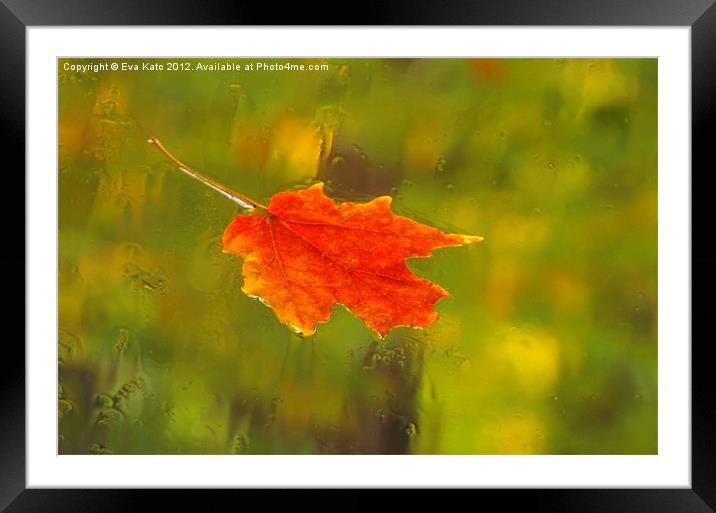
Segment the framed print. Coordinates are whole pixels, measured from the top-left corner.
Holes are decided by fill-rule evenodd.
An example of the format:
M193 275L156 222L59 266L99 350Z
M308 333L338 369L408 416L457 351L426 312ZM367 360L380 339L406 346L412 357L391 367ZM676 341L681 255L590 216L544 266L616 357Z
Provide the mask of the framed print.
M7 264L25 268L25 354L13 346L4 389L4 505L11 511L36 510L49 500L61 511L136 508L147 494L163 499L185 487L232 495L248 488L461 488L550 511L713 511L713 398L704 340L692 334L692 265L704 291L711 285L710 238L691 239L692 225L706 219L693 200L708 187L693 188L690 168L704 161L713 79L712 35L716 12L707 2L687 8L665 3L647 11L615 3L589 18L586 4L536 11L523 1L489 7L447 3L440 9L398 6L356 26L254 26L256 20L209 3L198 15L191 3L178 3L170 14L153 6L124 10L103 2L87 6L8 2L2 7L4 150L26 168L25 182L10 171L5 215L11 220L26 212L24 255L7 250Z

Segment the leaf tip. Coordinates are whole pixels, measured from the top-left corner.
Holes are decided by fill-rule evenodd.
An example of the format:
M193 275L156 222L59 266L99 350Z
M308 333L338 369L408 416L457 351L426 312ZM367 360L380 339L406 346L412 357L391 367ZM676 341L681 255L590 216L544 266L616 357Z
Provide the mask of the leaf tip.
M452 245L460 246L461 245L467 245L483 241L485 239L480 236L465 235L459 234L451 234L447 236L452 241Z
M376 197L372 200L372 203L380 207L383 207L389 210L391 206L393 197L385 195L384 196L380 196Z

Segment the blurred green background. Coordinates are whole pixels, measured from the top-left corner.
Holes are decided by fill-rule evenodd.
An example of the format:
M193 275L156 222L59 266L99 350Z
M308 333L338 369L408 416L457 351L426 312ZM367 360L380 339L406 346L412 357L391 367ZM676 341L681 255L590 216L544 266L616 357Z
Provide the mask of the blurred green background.
M59 60L59 453L64 454L312 454L316 453L417 454L653 454L657 452L657 61L653 59L337 59L291 60L301 64L329 64L325 71L157 71L84 73L65 70L65 65L118 60ZM274 193L324 181L327 193L338 200L364 201L385 193L394 197L393 210L445 231L485 236L483 243L436 251L432 258L408 260L414 272L445 287L452 295L436 305L441 319L426 329L395 328L383 342L340 305L314 336L302 339L277 321L271 309L241 293L241 260L221 251L221 232L237 212L236 205L182 174L145 140L158 136L178 158L222 184L265 203ZM214 63L216 59L160 59L152 62ZM230 60L245 65L257 59Z

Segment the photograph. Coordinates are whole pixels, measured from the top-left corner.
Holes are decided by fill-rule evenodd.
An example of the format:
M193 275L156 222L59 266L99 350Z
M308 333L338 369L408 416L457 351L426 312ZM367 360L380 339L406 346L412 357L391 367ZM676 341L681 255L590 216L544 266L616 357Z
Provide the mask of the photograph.
M61 57L57 59L57 452L61 455L658 455L658 58L290 58L258 57Z

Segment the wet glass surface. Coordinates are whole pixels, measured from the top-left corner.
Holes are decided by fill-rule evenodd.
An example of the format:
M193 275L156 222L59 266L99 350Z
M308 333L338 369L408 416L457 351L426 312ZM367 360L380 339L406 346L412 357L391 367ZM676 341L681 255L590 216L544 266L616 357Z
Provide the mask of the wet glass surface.
M64 65L116 61L59 61L59 255L58 398L59 448L61 454L628 454L657 452L657 62L653 59L357 59L291 60L293 64L328 64L320 71L198 71L197 64L211 65L217 59L185 59L192 71L67 71ZM437 250L432 257L408 260L412 271L446 288L452 295L436 304L440 319L426 329L395 328L383 341L340 305L312 337L302 338L277 321L271 309L242 293L241 259L222 252L222 232L238 212L237 205L185 175L145 141L154 134L179 158L216 182L264 203L275 193L324 182L326 193L339 201L366 201L380 195L392 195L394 211L445 231L485 236L480 244ZM244 66L258 60L220 60Z

